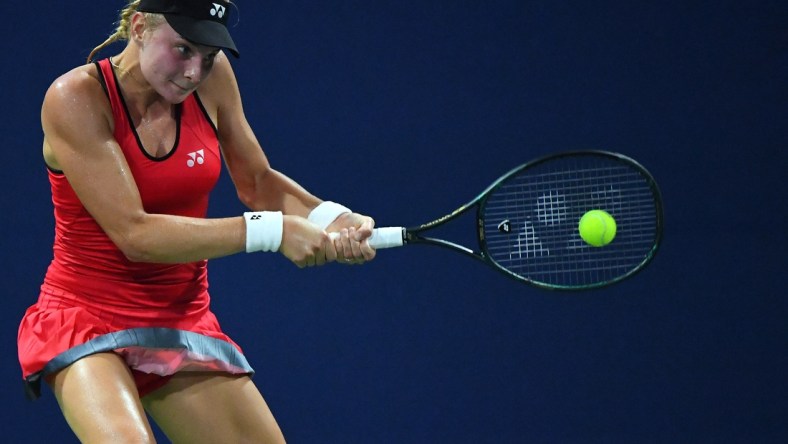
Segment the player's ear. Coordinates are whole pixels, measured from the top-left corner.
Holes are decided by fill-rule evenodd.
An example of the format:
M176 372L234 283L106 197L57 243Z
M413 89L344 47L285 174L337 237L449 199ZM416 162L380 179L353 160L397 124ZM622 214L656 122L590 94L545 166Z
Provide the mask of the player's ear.
M128 40L133 41L141 42L143 38L144 33L146 29L146 18L144 14L140 12L135 12L132 16L130 20Z

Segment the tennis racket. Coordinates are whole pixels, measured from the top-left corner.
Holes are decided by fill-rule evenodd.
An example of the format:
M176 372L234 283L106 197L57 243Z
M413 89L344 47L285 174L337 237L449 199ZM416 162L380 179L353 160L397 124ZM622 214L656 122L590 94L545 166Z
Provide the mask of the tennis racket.
M624 155L605 151L573 151L545 156L517 167L502 176L472 200L449 214L427 223L413 227L388 227L375 229L368 243L376 249L389 248L415 244L435 245L457 251L478 260L515 279L541 288L563 290L583 290L608 286L631 276L641 270L653 259L661 241L663 225L663 214L661 194L652 175L636 161ZM601 209L612 215L617 224L616 236L610 244L595 248L581 240L578 229L579 220L588 210ZM476 232L478 243L476 250L452 242L426 236L428 231L451 221L474 208L476 212Z

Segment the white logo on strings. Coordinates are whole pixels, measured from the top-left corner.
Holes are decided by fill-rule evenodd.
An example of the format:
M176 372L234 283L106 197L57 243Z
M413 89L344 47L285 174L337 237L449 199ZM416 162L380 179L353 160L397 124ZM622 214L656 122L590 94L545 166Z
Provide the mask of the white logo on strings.
M215 3L213 3L213 7L210 11L211 16L218 16L216 17L221 18L224 16L226 8L223 6L219 4Z
M534 228L529 221L525 221L522 232L518 234L516 245L513 244L512 247L516 247L516 250L510 252L510 259L521 258L526 257L549 256L550 252L548 248L543 245Z
M191 168L197 164L201 165L205 162L204 155L204 151L205 150L201 149L194 152L188 153L189 158L187 161L187 166Z

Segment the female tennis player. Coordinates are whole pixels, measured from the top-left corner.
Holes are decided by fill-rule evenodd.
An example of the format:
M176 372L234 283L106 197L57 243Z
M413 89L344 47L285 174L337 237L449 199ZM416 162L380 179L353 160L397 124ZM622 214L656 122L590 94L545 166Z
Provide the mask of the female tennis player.
M18 352L29 396L39 396L41 380L50 386L70 427L83 443L154 442L146 411L173 442L198 443L284 442L283 435L264 399L250 378L253 372L239 346L223 333L209 305L206 260L241 252L278 251L300 267L321 265L334 261L357 264L373 259L376 252L366 243L375 222L334 202L322 201L270 166L244 115L236 78L224 51L239 55L226 26L232 4L223 0L135 0L123 8L116 32L92 52L89 61L56 79L46 93L42 108L43 152L52 191L55 214L54 258L48 268L37 303L28 309L18 331ZM225 162L240 199L251 211L237 217L206 219L208 196ZM125 48L117 55L90 64L93 55L116 40L127 40ZM340 232L335 241L327 233Z

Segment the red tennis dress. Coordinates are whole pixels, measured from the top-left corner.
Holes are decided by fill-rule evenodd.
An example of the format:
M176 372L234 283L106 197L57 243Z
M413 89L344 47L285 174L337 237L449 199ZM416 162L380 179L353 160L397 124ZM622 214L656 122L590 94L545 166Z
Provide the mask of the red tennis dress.
M141 395L146 393L146 375L168 376L180 371L207 370L251 375L253 371L237 345L223 333L209 306L207 260L182 264L131 263L104 232L83 206L62 172L49 170L55 218L54 255L42 285L38 301L26 311L18 331L18 354L29 397L40 397L40 380L82 358L95 353L113 351L123 356L135 375ZM164 157L151 157L142 147L109 60L105 59L95 64L112 108L115 127L114 136L122 149L140 192L146 212L205 218L210 193L217 181L222 167L217 131L195 92L175 108L176 137L173 149Z

